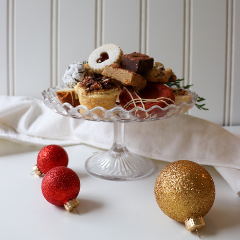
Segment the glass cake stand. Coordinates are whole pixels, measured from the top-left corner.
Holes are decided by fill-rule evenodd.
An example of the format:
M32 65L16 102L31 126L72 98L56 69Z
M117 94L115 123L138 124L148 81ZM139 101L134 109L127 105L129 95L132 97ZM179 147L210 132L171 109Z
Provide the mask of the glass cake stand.
M81 105L74 107L68 103L61 104L55 92L63 88L63 86L57 86L43 91L42 94L44 104L56 113L68 117L79 119L84 119L90 121L112 122L113 124L114 135L112 147L107 151L95 154L86 160L85 165L86 170L91 174L97 177L110 180L133 180L145 177L153 172L154 166L150 159L137 155L130 152L125 145L124 136L124 124L128 122L142 122L160 120L177 116L186 112L194 106L197 100L198 96L195 92L188 90L191 95L191 100L187 103L183 102L178 107L172 104L164 108L158 106L154 106L146 111L142 107L137 107L129 111L123 109L120 105L116 104L116 106L110 110L99 107L89 110L85 106Z

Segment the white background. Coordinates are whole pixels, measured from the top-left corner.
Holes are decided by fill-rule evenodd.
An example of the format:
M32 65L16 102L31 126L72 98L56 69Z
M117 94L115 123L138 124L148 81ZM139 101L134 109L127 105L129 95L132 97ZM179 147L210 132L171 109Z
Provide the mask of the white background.
M193 84L192 90L196 91L200 96L206 98L206 106L210 111L201 111L196 108L192 109L190 114L225 126L240 125L240 77L240 0L234 0L89 0L0 0L0 94L12 96L26 95L32 97L41 98L41 92L49 87L62 84L61 78L69 64L74 61L84 61L96 47L108 43L114 43L120 46L125 53L136 51L148 54L156 60L161 62L167 67L172 68L178 78L185 78L185 84Z

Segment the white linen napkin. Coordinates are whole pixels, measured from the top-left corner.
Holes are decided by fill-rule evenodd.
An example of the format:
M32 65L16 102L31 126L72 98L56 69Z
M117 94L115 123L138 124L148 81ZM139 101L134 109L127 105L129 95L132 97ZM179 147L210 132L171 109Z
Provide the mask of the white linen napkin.
M214 166L218 172L222 175L236 193L240 194L240 139L221 127L211 122L185 114L180 116L168 119L156 121L136 123L125 123L125 142L128 149L133 152L146 157L170 162L183 159L194 161L200 164ZM62 116L52 111L43 104L41 100L25 97L18 97L0 96L0 138L4 138L13 141L28 144L46 145L50 144L67 145L78 144L82 143L105 149L110 148L113 142L113 124L105 122L97 122L74 119Z

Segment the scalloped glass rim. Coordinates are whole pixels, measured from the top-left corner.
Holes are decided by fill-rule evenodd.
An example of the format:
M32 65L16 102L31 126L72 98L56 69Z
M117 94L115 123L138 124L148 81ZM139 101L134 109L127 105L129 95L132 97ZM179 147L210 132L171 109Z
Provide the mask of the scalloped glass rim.
M162 109L160 106L154 106L147 110L140 107L133 108L132 110L128 111L117 105L113 109L107 110L101 107L96 107L93 109L87 109L85 106L81 105L74 107L71 104L67 103L62 104L59 100L56 94L56 91L65 88L62 86L55 86L57 87L49 88L42 92L43 101L45 105L55 112L59 114L67 117L71 117L77 119L84 119L92 121L101 121L112 122L116 121L123 122L135 122L150 121L164 119L174 117L179 115L185 113L193 107L197 101L198 95L194 92L187 90L191 95L191 100L187 103L183 102L177 106L172 104ZM137 111L142 115L136 114ZM148 117L144 118L142 117L143 115ZM80 110L85 113L81 114Z

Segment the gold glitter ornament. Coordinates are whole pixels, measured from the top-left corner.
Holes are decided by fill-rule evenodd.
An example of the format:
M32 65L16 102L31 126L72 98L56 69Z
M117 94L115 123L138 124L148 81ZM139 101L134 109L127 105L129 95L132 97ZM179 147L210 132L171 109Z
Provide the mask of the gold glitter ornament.
M194 162L186 160L180 160L165 166L159 174L156 180L154 190L156 201L161 210L168 216L173 219L180 222L185 222L185 225L188 231L195 231L205 226L205 224L202 217L208 213L214 203L215 195L215 188L213 180L211 176L205 168Z

